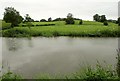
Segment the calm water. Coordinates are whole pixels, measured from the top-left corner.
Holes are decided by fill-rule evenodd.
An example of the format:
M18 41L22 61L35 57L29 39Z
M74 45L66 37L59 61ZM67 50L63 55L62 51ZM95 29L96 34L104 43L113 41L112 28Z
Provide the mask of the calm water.
M101 62L106 61L107 64L114 65L116 64L116 60L115 58L117 53L116 50L118 47L118 39L116 38L73 38L67 37L49 38L40 37L36 37L34 38L2 38L2 47L1 46L2 50L3 64L4 71L5 69L9 69L16 73L22 74L24 77L29 78L36 75L36 74L45 73L49 73L53 74L56 73L67 74L78 71L81 68L85 67L85 65L95 65L97 60L98 60Z

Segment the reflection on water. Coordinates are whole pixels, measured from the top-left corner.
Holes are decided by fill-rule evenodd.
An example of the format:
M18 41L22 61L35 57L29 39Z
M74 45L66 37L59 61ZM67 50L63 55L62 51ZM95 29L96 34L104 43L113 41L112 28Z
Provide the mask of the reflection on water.
M4 40L6 41L6 46L7 44L6 48L7 47L9 51L16 51L21 48L21 44L20 43L22 42L18 41L20 40L16 41L16 38L10 38L12 39L8 39Z
M115 65L116 63L116 58L115 60L116 54L116 50L118 47L118 43L117 38L75 38L65 37L51 38L38 37L34 38L3 38L3 44L2 42L3 48L3 63L4 67L9 66L10 66L10 69L16 73L19 73L29 78L34 75L36 74L43 73L49 73L53 74L56 73L60 73L65 74L74 72L85 66L85 64L94 65L96 64L96 60L102 61L106 61L108 64Z
M3 41L5 41L7 49L10 51L16 51L22 49L24 43L21 42L23 41L19 38L7 38ZM28 46L31 47L33 46L32 43L31 39L32 40L31 38L26 38L27 41L28 39ZM4 46L3 45L3 47L4 47Z

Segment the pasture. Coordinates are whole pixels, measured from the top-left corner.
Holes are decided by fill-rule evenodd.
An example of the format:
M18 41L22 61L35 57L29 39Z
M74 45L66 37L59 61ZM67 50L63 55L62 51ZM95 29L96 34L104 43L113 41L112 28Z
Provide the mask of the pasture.
M32 24L29 30L29 28L25 23L18 24L20 25L10 29L7 29L2 31L3 37L19 37L34 36L42 36L46 37L65 36L80 37L118 37L119 33L118 27L117 24L111 23L110 22L108 26L104 26L103 23L91 21L85 21L84 20L83 25L79 25L79 21L75 21L75 24L73 25L66 25L64 21L57 21L55 22L31 22ZM6 24L3 23L4 28L5 27ZM7 25L9 25L8 22ZM8 26L6 26L6 27L10 27ZM53 27L52 25L53 23ZM24 27L23 25L24 24Z

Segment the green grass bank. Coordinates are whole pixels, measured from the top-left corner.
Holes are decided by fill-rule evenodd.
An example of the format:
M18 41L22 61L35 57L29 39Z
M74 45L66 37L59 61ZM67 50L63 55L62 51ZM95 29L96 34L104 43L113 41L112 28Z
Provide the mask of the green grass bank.
M118 25L113 23L109 23L109 25L108 26L104 26L103 23L91 21L85 21L84 20L83 25L79 25L79 21L76 21L74 25L65 25L65 22L63 21L58 21L56 22L32 22L32 26L30 28L26 26L25 27L25 23L24 26L22 22L19 26L13 28L2 30L0 32L1 33L3 37L27 37L34 36L32 37L39 36L49 37L64 36L79 37L119 37L120 35L120 30L118 29ZM49 26L49 25L53 24L53 26ZM46 26L47 24L48 26Z

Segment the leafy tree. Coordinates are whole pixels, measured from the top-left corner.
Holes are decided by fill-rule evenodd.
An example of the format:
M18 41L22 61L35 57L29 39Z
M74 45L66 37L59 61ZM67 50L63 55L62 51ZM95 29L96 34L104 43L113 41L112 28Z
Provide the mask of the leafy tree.
M81 18L79 24L82 25L83 23L82 19Z
M97 14L96 13L93 17L93 20L100 22L103 22L107 20L105 15L101 15L101 16Z
M103 22L107 20L105 16L106 15L102 15L100 18L100 22Z
M30 16L29 15L29 14L26 14L25 18L25 22L29 28L32 26L32 22L31 24L32 20Z
M52 20L51 16L49 19L48 17L48 22L51 22Z
M119 27L120 25L120 17L119 17L117 22L118 24Z
M17 26L19 24L23 21L23 18L22 17L17 10L12 7L9 7L5 8L5 10L3 20L8 23L11 23L11 27Z
M40 22L47 22L47 20L43 19L41 19Z
M70 13L68 13L66 21L66 24L74 24L75 22L72 14Z
M100 20L100 16L97 14L96 13L93 17L93 20L98 21Z

